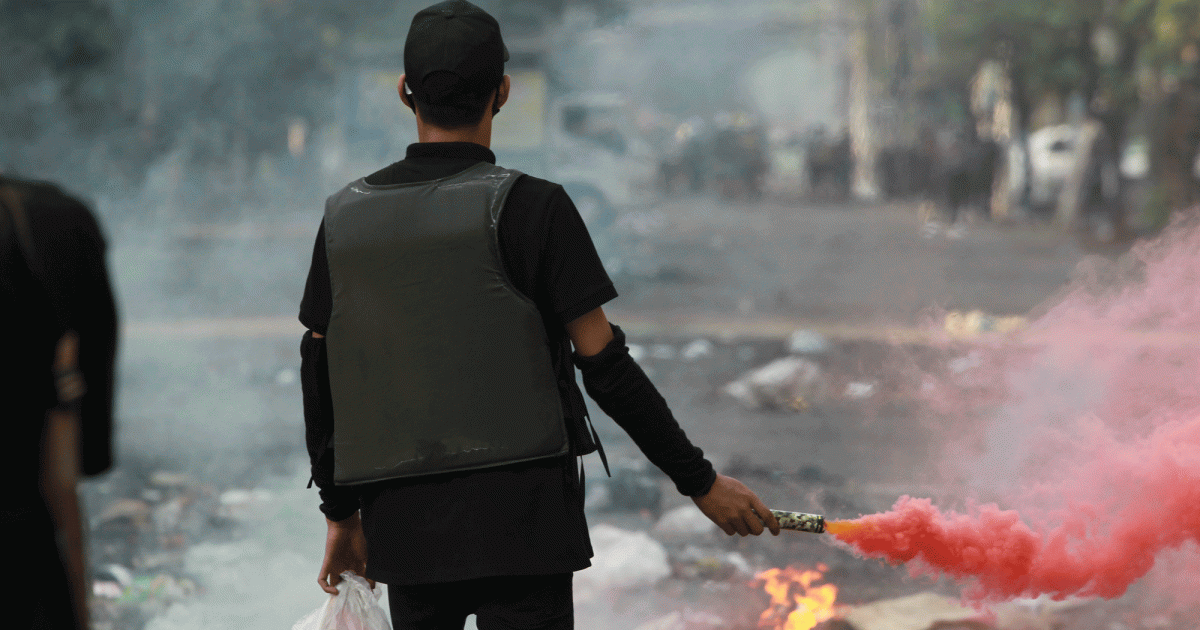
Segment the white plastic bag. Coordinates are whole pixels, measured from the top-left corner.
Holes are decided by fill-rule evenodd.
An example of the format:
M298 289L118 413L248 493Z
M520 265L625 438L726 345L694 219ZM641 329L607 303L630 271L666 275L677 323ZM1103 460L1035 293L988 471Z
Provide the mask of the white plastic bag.
M392 630L385 612L379 602L382 592L377 588L373 591L366 580L349 571L341 573L342 581L337 585L338 595L330 597L328 602L299 621L293 626L292 630Z

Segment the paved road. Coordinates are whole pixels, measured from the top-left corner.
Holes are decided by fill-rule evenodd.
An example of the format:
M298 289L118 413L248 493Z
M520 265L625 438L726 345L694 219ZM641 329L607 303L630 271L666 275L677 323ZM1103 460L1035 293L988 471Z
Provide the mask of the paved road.
M716 393L727 381L783 352L781 340L798 327L810 328L847 341L921 341L919 315L931 305L1021 315L1055 292L1084 253L1073 240L1048 227L970 226L959 239L925 236L914 205L898 204L866 208L845 206L726 205L704 196L674 200L649 212L625 214L614 231L597 235L621 295L607 310L640 343L676 343L676 350L699 335L719 342L713 360L688 364L646 358L668 398L686 417L684 422L724 458L770 443L803 445L793 454L849 474L863 462L839 447L838 422L819 415L775 417L743 412ZM223 443L219 435L254 433L264 440L240 445L258 450L294 429L300 415L295 369L300 328L295 315L312 246L313 222L306 216L248 226L183 226L153 234L124 233L115 238L113 262L126 329L122 377L124 439L166 454L181 436L201 449ZM899 438L891 428L848 441L866 449L859 455L866 461ZM905 476L910 460L892 465L893 476ZM770 459L779 462L784 450L774 449Z
M985 223L968 226L958 239L925 233L915 204L890 204L871 207L762 204L753 206L721 204L708 196L674 200L649 212L625 214L618 236L607 249L621 297L612 308L642 315L683 318L723 313L760 319L906 329L914 325L929 307L968 310L979 309L996 314L1026 314L1065 283L1085 253L1075 239L1048 225L1008 227Z
M594 234L621 296L606 309L639 333L683 332L720 336L781 336L801 326L843 337L909 339L916 335L922 314L932 307L959 310L980 309L993 314L1025 314L1064 285L1084 253L1076 241L1050 225L1007 227L987 223L969 226L959 239L926 235L915 204L891 204L868 207L841 205L726 204L708 195L674 199L648 211L624 213L615 228ZM180 226L148 235L141 231L118 236L112 259L129 336L234 337L294 336L298 329L294 318L308 265L316 218L290 216L287 220L239 226Z

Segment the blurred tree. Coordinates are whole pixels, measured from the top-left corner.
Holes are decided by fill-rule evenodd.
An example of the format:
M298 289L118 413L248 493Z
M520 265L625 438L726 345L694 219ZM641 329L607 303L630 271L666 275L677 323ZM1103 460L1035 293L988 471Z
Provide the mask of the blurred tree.
M1198 42L1200 38L1200 0L1060 0L1049 4L1023 0L928 0L924 6L926 23L938 44L938 56L925 81L937 85L966 86L982 62L992 58L1005 64L1013 83L1013 102L1019 129L1029 131L1036 101L1049 94L1081 96L1090 113L1100 121L1116 147L1122 147L1130 122L1139 112L1148 111L1151 117L1152 175L1164 190L1163 199L1171 208L1183 208L1200 200L1192 167L1200 137L1200 85L1197 80Z
M339 73L355 64L356 34L371 32L388 38L387 54L399 65L411 15L434 0L365 0L352 4L315 0L81 0L68 2L0 1L0 91L0 164L32 176L70 180L84 191L135 197L152 165L172 163L160 179L179 189L189 208L224 208L245 203L259 165L296 162L296 126L315 131L337 114ZM534 37L554 24L569 5L586 6L602 24L620 21L628 10L627 0L477 0L497 15L513 38ZM310 184L318 178L299 178L299 183Z
M122 98L120 57L125 43L120 25L107 4L98 1L62 2L30 2L26 0L0 0L0 78L0 90L5 96L0 102L0 164L21 172L38 174L63 157L54 155L50 146L73 139L85 139L111 127L126 124L130 114L128 101Z
M1157 221L1164 224L1170 211L1191 206L1200 201L1200 191L1195 174L1195 164L1200 141L1200 51L1197 47L1200 40L1200 0L1126 0L1123 7L1127 13L1138 17L1137 39L1142 70L1139 93L1152 115L1150 128L1151 144L1151 171L1156 177L1156 197L1159 201Z

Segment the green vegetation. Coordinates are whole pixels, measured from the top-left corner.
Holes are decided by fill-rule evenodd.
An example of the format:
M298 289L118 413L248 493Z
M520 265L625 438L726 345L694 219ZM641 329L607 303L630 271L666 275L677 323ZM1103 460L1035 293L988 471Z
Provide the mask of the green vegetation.
M1099 119L1120 147L1133 125L1149 136L1156 206L1179 209L1200 201L1191 165L1200 141L1200 77L1196 71L1200 56L1200 0L1060 0L1050 3L1027 0L924 0L923 21L935 44L935 61L929 65L926 83L945 85L963 92L982 62L990 59L1003 63L1013 83L1013 103L1019 125L1028 131L1035 106L1047 98L1081 97L1091 115Z

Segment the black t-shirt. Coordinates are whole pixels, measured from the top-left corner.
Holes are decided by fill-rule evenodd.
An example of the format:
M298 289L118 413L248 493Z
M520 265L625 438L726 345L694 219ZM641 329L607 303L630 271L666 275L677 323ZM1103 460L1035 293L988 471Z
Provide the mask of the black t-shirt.
M0 329L7 332L4 386L4 418L11 446L3 461L4 477L14 483L7 504L23 506L38 502L38 477L41 434L47 410L56 404L52 367L55 345L67 326L79 333L79 362L87 387L81 409L81 472L92 476L108 470L112 463L111 441L117 325L116 309L105 262L105 242L97 221L85 205L49 184L2 178L0 184L10 186L20 197L36 256L55 299L32 272L19 247L9 213L0 211Z
M348 487L323 487L324 511L334 520L351 514L360 504L369 548L368 577L390 584L436 583L499 575L545 574L575 571L589 566L592 553L583 512L583 497L573 460L567 457L462 473L452 473ZM565 324L615 298L617 294L601 263L581 217L560 185L526 175L515 181L497 225L502 261L514 286L537 305L550 338L559 344L553 358L559 378L574 379ZM450 176L482 161L496 163L492 151L473 143L425 143L410 145L406 158L365 178L369 184L383 185L424 181ZM333 307L323 227L318 232L309 275L300 311L300 321L310 330L325 334Z

